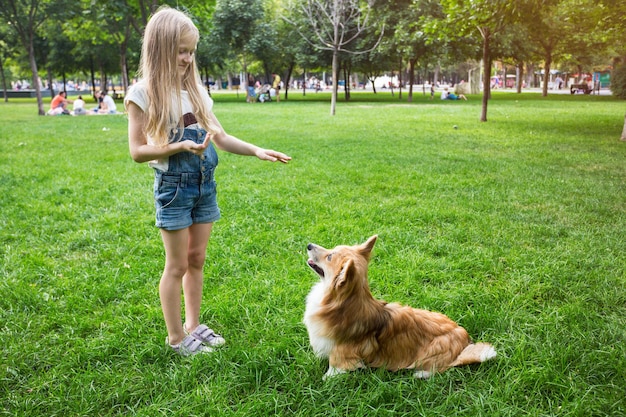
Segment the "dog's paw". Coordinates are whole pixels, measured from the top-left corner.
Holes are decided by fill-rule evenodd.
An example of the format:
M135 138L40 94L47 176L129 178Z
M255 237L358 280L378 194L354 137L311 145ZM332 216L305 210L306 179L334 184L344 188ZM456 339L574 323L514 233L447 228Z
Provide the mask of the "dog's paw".
M414 377L420 379L426 379L430 378L433 374L434 373L427 371L419 370L414 373Z
M347 371L337 368L330 366L329 368L323 377L323 380L327 380L329 378L336 376L340 374L346 373Z

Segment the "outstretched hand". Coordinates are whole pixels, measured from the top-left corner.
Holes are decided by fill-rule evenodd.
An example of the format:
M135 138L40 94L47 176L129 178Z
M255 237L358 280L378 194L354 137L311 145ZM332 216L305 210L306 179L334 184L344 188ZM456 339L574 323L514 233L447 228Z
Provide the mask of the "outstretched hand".
M285 154L273 150L265 149L259 149L256 155L259 159L274 162L278 161L282 163L288 163L291 159L291 157Z
M202 157L205 151L209 145L211 138L211 136L208 132L202 144L199 144L191 140L184 140L183 145L184 149L198 156Z

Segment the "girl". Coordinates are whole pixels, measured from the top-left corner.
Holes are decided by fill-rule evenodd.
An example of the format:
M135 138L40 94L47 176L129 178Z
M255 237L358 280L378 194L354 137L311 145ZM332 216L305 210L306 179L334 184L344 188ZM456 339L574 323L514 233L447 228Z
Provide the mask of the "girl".
M257 156L260 160L287 162L292 158L282 153L260 148L226 133L212 112L213 102L202 85L194 58L199 32L189 17L180 11L165 7L154 14L145 29L139 71L141 80L130 89L125 99L129 120L129 146L132 159L138 163L149 162L155 173L154 191L156 211L156 224L160 229L165 251L165 264L159 287L160 299L168 334L166 342L173 350L184 356L211 351L211 347L223 344L225 340L199 321L202 295L203 271L207 246L214 222L221 217L217 203L214 173L218 160L213 144L225 151L242 155ZM181 286L184 297L186 323L182 323L181 304Z

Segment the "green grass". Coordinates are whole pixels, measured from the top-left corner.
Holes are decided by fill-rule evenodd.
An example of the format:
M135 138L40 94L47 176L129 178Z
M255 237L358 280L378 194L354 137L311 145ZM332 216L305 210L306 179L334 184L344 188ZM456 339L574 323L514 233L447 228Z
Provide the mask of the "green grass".
M496 93L489 107L489 123L479 123L480 99L476 95L467 102L442 102L417 94L412 105L386 94L355 94L352 103L339 102L336 117L329 117L329 95L293 92L288 102L247 105L242 96L216 94L215 112L229 132L244 139L291 154L293 160L287 167L221 152L217 178L222 216L209 243L202 319L226 337L228 346L213 354L191 359L178 358L164 347L165 331L156 290L163 263L163 247L153 219L152 170L129 159L125 116L71 117L38 117L33 100L13 100L0 106L0 415L40 416L219 416L617 416L626 415L626 251L626 143L619 141L625 104L608 97ZM410 372L361 371L321 382L328 363L313 357L303 323L304 299L316 279L305 263L307 242L328 246L359 243L374 233L379 235L369 273L374 296L446 313L466 328L474 339L493 342L500 356L482 365L454 369L426 381L413 379Z

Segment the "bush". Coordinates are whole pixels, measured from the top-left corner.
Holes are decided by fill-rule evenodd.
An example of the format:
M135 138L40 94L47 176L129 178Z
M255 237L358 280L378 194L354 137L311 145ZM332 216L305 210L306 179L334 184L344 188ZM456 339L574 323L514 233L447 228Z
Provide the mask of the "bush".
M614 96L622 99L626 99L626 64L622 64L614 68L611 75L611 90Z

